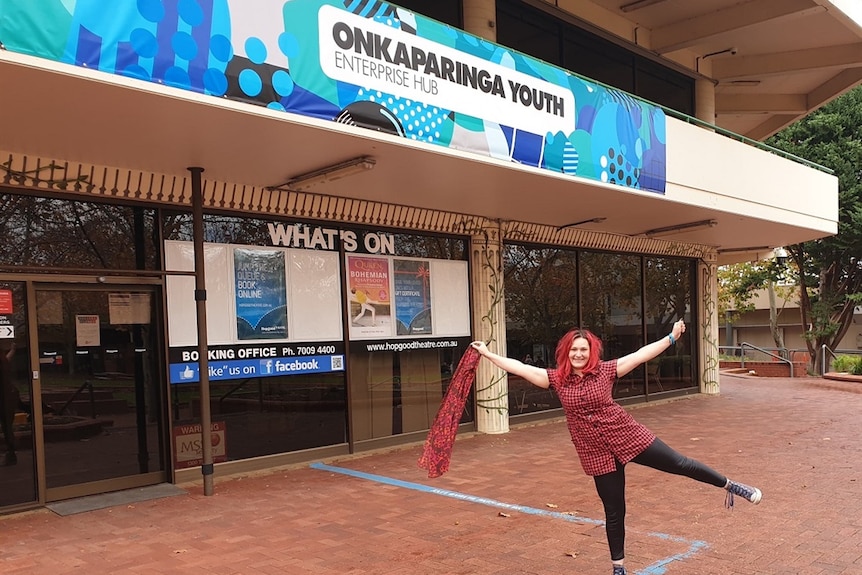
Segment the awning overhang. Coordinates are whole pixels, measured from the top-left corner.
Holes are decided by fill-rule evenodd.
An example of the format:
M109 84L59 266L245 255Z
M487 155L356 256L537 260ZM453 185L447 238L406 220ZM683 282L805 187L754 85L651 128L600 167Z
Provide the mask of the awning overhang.
M722 261L753 259L775 248L836 233L836 222L818 222L814 225L794 225L674 201L660 194L622 187L405 139L380 132L272 110L257 106L3 51L0 55L0 125L3 134L0 149L47 159L85 163L185 177L190 166L204 167L203 179L263 187L277 186L300 174L364 155L375 159L374 169L318 186L314 193L559 227L578 225L581 229L639 237L649 230L702 221L715 223L660 234L669 240L715 247Z

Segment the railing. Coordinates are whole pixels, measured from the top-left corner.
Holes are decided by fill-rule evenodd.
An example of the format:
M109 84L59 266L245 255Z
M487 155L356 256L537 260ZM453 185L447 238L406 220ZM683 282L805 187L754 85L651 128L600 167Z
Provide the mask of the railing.
M825 344L821 345L821 376L822 376L829 371L829 365L827 362L827 352L834 359L838 359L838 354L845 355L860 355L862 353L859 349L847 350L843 350L839 349L834 351Z
M783 355L777 355L765 349L743 341L739 346L719 346L719 352L730 349L734 350L740 350L740 364L743 369L745 366L745 349L750 348L758 351L781 362L789 364L790 374L790 378L794 377L794 370L792 361L787 359L788 351L786 348L771 348Z
M767 144L733 132L692 116L657 103L645 98L624 91L620 89L572 71L566 70L571 73L590 82L596 83L606 88L617 91L622 91L634 98L643 101L664 111L666 115L673 117L684 122L704 128L726 137L774 154L784 158L828 174L834 174L834 170Z
M824 343L821 347L821 377L828 371L827 366L826 356L827 352L833 357L831 358L837 359L837 357L833 351Z

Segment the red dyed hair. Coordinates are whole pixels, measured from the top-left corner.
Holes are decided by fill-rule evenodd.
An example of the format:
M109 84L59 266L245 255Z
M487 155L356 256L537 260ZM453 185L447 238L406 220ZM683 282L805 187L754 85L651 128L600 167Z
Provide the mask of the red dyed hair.
M590 331L582 328L574 328L565 334L559 341L556 348L555 356L557 369L561 377L561 380L565 380L572 372L572 367L569 358L569 353L575 339L582 338L588 341L590 352L589 358L583 371L584 375L595 371L602 357L603 347L602 341L594 334Z

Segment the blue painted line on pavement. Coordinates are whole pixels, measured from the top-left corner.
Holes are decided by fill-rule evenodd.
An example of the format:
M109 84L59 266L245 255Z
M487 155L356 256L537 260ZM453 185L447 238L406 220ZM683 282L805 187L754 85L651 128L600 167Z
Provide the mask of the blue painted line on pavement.
M570 522L595 525L604 525L606 521L579 516L569 513L564 513L507 503L491 499L433 487L422 484L404 481L388 477L320 463L311 463L310 468L318 470L327 471L389 485L436 495L444 496L464 501L517 512L554 518ZM666 566L673 562L685 560L708 546L707 542L696 540L690 540L680 537L651 531L650 536L688 545L688 550L659 560L641 570L636 572L636 575L663 575L666 571Z

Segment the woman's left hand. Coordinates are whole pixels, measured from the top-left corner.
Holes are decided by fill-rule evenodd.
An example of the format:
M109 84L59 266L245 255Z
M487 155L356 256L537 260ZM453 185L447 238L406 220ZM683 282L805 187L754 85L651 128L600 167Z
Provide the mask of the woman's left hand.
M684 320L681 319L674 323L671 332L675 340L679 340L681 336L685 331L686 328Z

